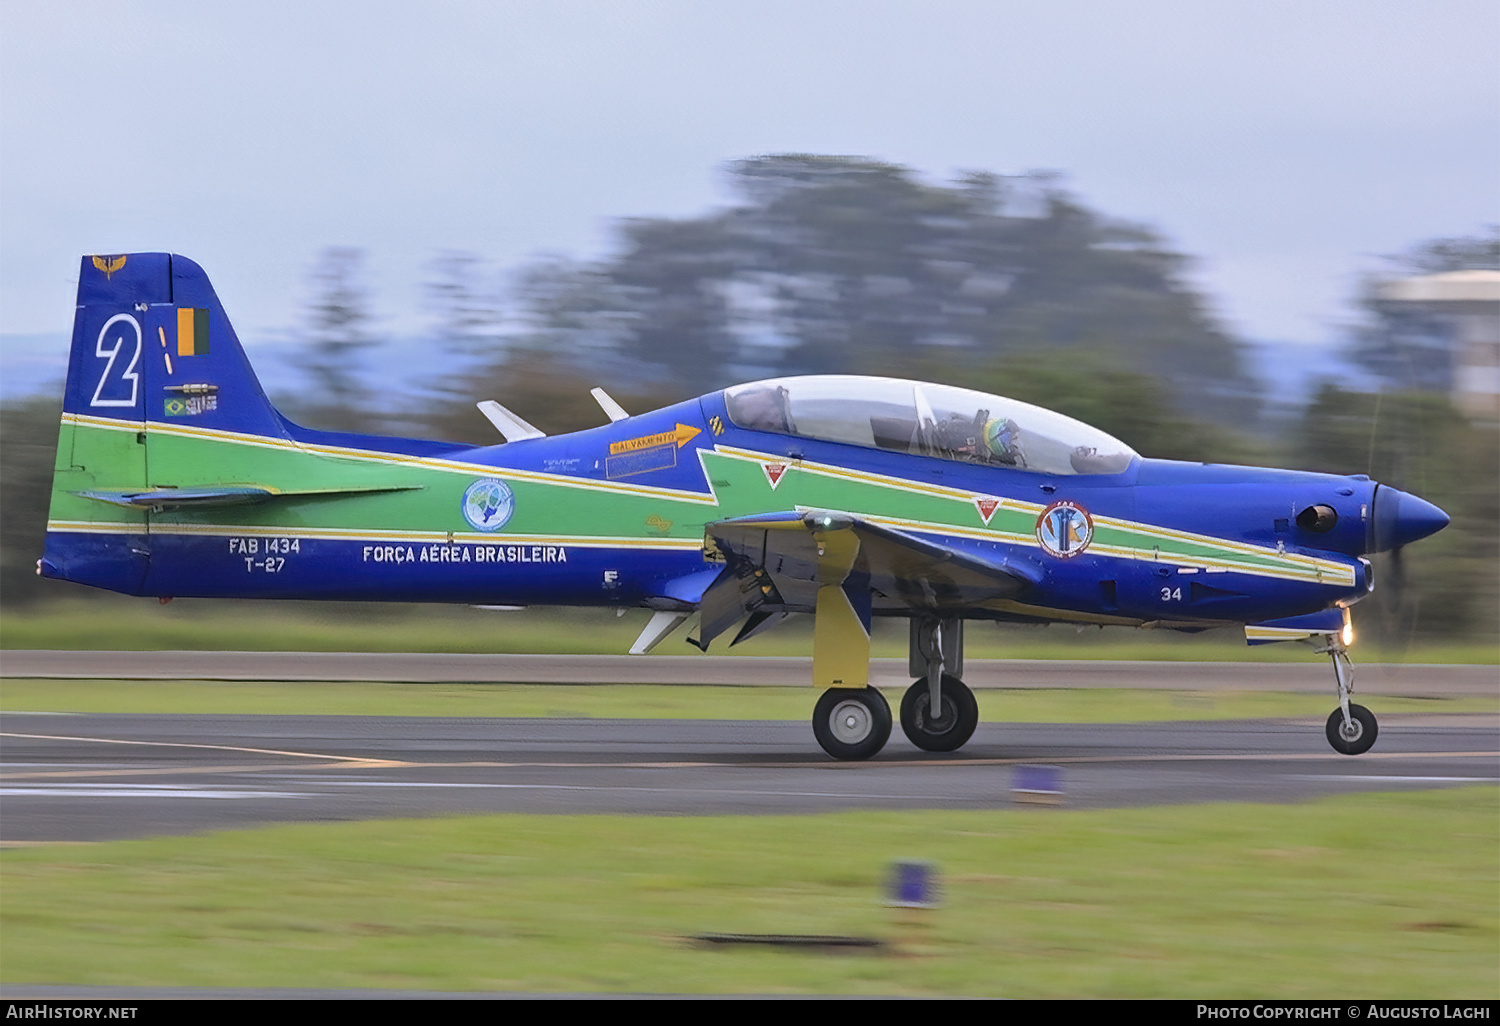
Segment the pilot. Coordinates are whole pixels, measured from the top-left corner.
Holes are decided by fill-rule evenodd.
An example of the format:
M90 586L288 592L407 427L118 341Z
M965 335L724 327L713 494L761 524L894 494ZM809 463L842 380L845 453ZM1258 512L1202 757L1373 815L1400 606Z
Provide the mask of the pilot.
M1025 468L1026 462L1020 444L1020 428L1011 418L1002 417L988 420L984 434L986 445L991 455L991 462L1004 465Z
M750 429L783 433L794 433L790 412L788 391L784 386L759 385L739 390L733 397L731 410L732 418L739 426Z

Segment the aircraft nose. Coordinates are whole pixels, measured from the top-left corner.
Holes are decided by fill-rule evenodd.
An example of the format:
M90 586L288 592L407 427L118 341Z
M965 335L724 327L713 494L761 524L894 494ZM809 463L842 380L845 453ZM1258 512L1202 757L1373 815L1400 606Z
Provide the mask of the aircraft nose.
M1382 485L1378 489L1374 499L1373 522L1373 545L1371 551L1382 552L1395 549L1433 534L1445 527L1451 519L1442 509L1416 496Z

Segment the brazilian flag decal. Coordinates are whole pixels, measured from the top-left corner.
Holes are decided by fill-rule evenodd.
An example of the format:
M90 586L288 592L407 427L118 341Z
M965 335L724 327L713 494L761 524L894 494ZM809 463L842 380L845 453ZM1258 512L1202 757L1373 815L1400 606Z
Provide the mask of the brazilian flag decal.
M184 308L177 308L177 356L182 357L198 355L207 355L209 351L209 313L208 309Z

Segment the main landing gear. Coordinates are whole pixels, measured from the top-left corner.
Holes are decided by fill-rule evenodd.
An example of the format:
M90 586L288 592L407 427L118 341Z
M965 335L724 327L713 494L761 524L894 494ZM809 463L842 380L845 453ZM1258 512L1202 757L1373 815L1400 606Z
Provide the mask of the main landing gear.
M978 706L972 691L958 678L947 674L941 676L938 713L932 711L930 680L916 680L905 694L900 707L900 719L904 733L915 746L929 752L948 752L957 750L969 740L978 724Z
M1345 641L1339 635L1330 635L1326 652L1330 655L1336 679L1340 706L1330 714L1326 724L1326 736L1333 749L1343 755L1359 755L1368 751L1376 741L1378 731L1376 718L1367 708L1350 702L1349 698L1353 690L1353 675Z
M978 707L973 693L957 675L962 672L962 621L955 618L946 620L912 620L910 672L921 675L907 690L900 705L900 723L909 741L927 752L954 752L971 738L978 724ZM877 754L888 740L892 725L891 709L883 695L874 687L829 688L819 699L813 715L814 734L827 754L839 760L865 760Z
M824 692L816 705L812 721L816 739L829 755L839 760L854 761L869 759L880 751L888 739L892 728L892 717L889 705L883 694L873 686L854 688L832 688Z
M942 619L915 619L911 621L909 672L918 677L907 691L900 706L900 718L904 733L915 746L929 752L948 752L957 750L969 740L978 724L978 707L973 693L960 678L962 671L963 621L957 618Z

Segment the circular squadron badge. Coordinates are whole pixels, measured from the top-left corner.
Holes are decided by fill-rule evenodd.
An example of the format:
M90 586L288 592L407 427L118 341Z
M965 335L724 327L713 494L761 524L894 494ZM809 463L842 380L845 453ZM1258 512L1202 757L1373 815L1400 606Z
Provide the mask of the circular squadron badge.
M514 495L508 486L499 479L490 478L477 480L466 489L462 501L462 512L467 522L479 531L490 532L498 530L504 526L514 513L515 505Z
M1036 535L1042 548L1051 555L1063 558L1071 558L1084 552L1092 540L1093 526L1091 517L1083 507L1070 501L1059 501L1047 507L1039 516L1036 527Z

